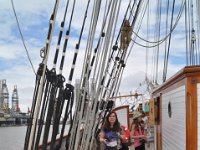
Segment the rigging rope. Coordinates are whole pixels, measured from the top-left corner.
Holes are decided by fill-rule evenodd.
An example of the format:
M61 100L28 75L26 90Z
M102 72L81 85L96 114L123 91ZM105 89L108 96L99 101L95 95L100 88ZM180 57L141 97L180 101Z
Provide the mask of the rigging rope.
M149 38L149 29L150 23L149 25L150 11L149 2L148 0L147 7L147 41ZM146 70L145 75L145 79L147 79L148 69L148 56L149 52L148 54L148 48L146 48L146 68L145 72ZM148 43L146 43L146 46L148 46Z
M190 64L189 63L188 57L189 55L189 50L188 46L189 48L188 43L188 37L189 39L188 34L187 30L188 26L187 21L188 23L187 18L188 20L187 15L187 10L188 8L185 1L185 28L186 42L186 65Z
M32 112L31 119L31 123L27 129L24 147L25 150L28 149L30 150L35 148L35 135L38 122L38 119L37 119L39 115L42 98L42 93L44 88L46 77L46 70L49 53L51 40L52 39L52 35L54 28L55 21L58 8L59 2L59 0L56 0L54 5L54 9L50 19L49 29L47 37L45 53L42 64L40 66L38 74L39 72L40 74L38 84L37 83L38 87L34 89L38 91L33 92L35 93L35 96L33 100L34 108Z
M164 78L166 64L166 61L167 57L166 59L167 55L167 45L168 41L166 39L165 44L165 48L164 61L164 65L163 69L164 67L163 72L163 81L164 83L166 79L166 75ZM167 8L166 21L166 29L165 34L167 34L168 26L168 22L169 8L169 0L165 3L167 3ZM166 69L167 69L167 68L166 67Z
M65 39L63 48L63 52L60 64L59 73L58 77L59 77L60 81L58 81L56 85L57 89L56 93L58 94L57 101L56 103L54 99L55 106L52 105L50 108L50 105L48 109L49 111L49 117L52 118L53 112L54 110L55 114L54 118L53 131L51 141L52 141L50 147L52 150L55 146L56 147L60 148L61 146L63 136L65 128L65 125L71 111L72 107L70 107L70 104L73 104L73 97L74 99L73 92L73 86L69 84L66 84L65 90L63 87L63 84L65 80L62 74L64 63L66 50L70 32L71 25L75 7L76 1L77 0L74 0L71 12L71 16L69 21L68 30L67 28ZM65 113L63 121L63 123L60 136L60 141L58 145L55 145L56 137L57 133L59 129L59 124L65 100L67 100L67 104L65 109ZM43 149L45 149L44 145L46 144L46 138L44 142L43 140ZM45 128L49 128L46 124ZM64 19L65 21L65 16L66 14L65 12ZM52 120L49 120L49 124L51 121ZM68 7L68 2L67 5ZM66 13L66 10L65 11ZM56 97L55 98L56 100ZM47 136L48 138L48 135Z
M100 58L101 62L99 62L99 65L102 66L98 68L100 69L99 71L100 75L99 73L99 77L102 77L102 75L104 71L106 60L108 53L106 51L109 47L110 39L112 31L113 22L116 22L113 20L112 19L116 18L113 16L117 13L115 13L116 7L116 3L117 5L116 1L115 4L113 0L112 2L111 0L112 4L111 8L114 8L110 10L113 10L110 13L110 18L108 23L107 28L105 39L105 40L102 52L101 59ZM83 140L82 141L81 146L85 147L86 146L87 148L88 144L89 141L88 140L90 139L90 135L88 135L86 142L87 143L83 145L84 141L84 140ZM86 136L85 132L86 133L87 133L87 128L86 131L85 130L83 134L83 139L84 139L85 139L84 136ZM96 86L99 87L101 83L100 82L96 84L98 85ZM98 89L98 87L97 89L97 95L99 95L98 92L99 92ZM90 70L92 67L93 66L90 66ZM103 26L102 26L103 28L105 27ZM94 108L96 108L95 106ZM88 117L87 119L89 119ZM97 80L98 82L98 79ZM91 126L90 127L91 129Z
M71 11L71 15L69 23L68 28L66 32L65 39L63 47L62 58L61 59L59 71L59 74L62 74L64 64L66 51L67 46L70 32L71 25L74 12L76 1L77 0L74 0L73 3L72 10Z
M166 57L166 58L165 62L166 61L164 68L164 70L163 73L164 71L163 76L163 82L167 81L166 80L167 72L168 63L169 55L170 46L171 42L171 34L170 34L168 43L168 47ZM172 28L173 20L174 12L175 7L174 9L175 5L175 0L173 0L172 12L171 17L171 22L170 31Z
M88 2L86 8L84 17L82 25L81 30L79 37L78 43L76 45L76 49L74 55L71 69L70 74L68 80L68 84L72 84L71 83L73 76L74 71L76 63L76 60L77 58L80 45L83 32L85 25L86 20L89 7L90 1L91 0L88 0ZM69 135L73 135L74 134L70 132L74 132L70 130L72 130L72 127L75 123L76 125L76 119L75 121L77 114L78 113L75 113L72 121L71 122L70 128L68 132L68 136L69 137L65 140L67 141L68 140L68 143L70 143L69 141L71 140L72 142L72 138L74 137L70 136ZM66 145L66 146L68 149L70 145L68 145L70 144ZM77 107L80 104L76 104ZM77 108L74 109L77 110ZM73 104L72 105L73 107Z
M81 125L81 121L83 116L82 116L84 112L84 107L87 93L86 90L86 82L88 79L88 69L89 61L91 56L92 46L94 40L94 36L96 28L99 15L101 1L95 1L92 13L91 21L90 25L89 34L90 35L87 43L85 55L84 64L81 77L80 87L82 88L80 92L80 97L78 96L80 101L78 110L76 111L79 111L79 115L77 119L78 119L76 124L75 127L77 129L74 134L73 136L74 137L70 139L70 148L76 150L78 149L78 147L80 139L80 134L78 130L79 130Z
M169 34L173 34L172 33L178 24L178 23L183 12L184 6L185 8L184 0L182 1L182 5L181 6L175 22L172 28L172 30L168 31L170 32L166 34L166 36L161 39L156 41L152 41L146 40L146 39L142 37L133 30L132 32L136 35L139 39L148 43L152 43L154 44L155 42L155 45L151 46L147 46L140 44L139 43L134 41L137 45L148 48L152 48L157 46L164 42L165 40L166 42L166 39L171 35Z
M60 47L60 43L61 43L62 36L64 29L65 22L66 16L68 9L69 1L71 0L68 0L66 5L64 14L63 19L60 25L60 30L57 43L56 50L53 63L53 68L56 68L57 61Z
M20 34L21 39L24 47L29 61L31 65L33 71L36 76L36 71L35 70L32 62L27 48L24 40L22 32L20 26L17 16L15 9L13 0L11 0L13 12L14 12L15 17L17 24L18 30Z
M106 6L104 12L104 16L99 37L95 39L100 12L102 1L98 0L94 2L90 26L88 34L89 36L87 43L84 62L81 77L81 81L77 87L75 113L72 120L68 135L69 149L77 150L78 149L91 149L97 128L100 127L105 115L113 108L113 102L108 98L117 94L122 80L122 75L133 46L136 42L144 15L148 7L149 12L149 1L134 1L131 8L131 1L130 1L127 8L125 16L115 43L113 42L117 26L119 11L120 6L121 8L121 1L109 0L111 1L106 1ZM43 138L43 149L46 149L48 133L50 122L53 117L53 132L51 136L51 149L60 148L62 141L65 128L66 122L71 117L74 97L74 88L71 84L75 67L81 40L89 7L90 0L88 1L78 42L75 49L72 65L67 83L64 88L64 78L62 74L65 56L74 8L72 10L69 26L66 34L60 66L60 71L58 76L55 70L62 33L64 26L63 20L61 23L61 27L57 44L55 57L54 58L54 65L52 70L45 69L45 75L43 78L42 76L44 68L40 69L40 74L38 75L33 99L37 99L38 91L42 89L44 98L43 99L42 109L38 112L39 120L35 122L40 124L36 130L38 132L36 139L35 149L40 139L41 126L46 114L45 110L47 109L47 123L45 129L45 138ZM155 40L152 45L149 45L149 32L147 36L146 45L141 45L146 47L146 48L158 46L162 43L169 37L170 37L178 22L182 13L183 5L181 5L180 11L174 24L172 19L169 33L166 32L164 39L160 39L160 30L155 36ZM55 138L57 134L58 127L65 101L67 99L64 118L61 131L59 144L55 146ZM130 28L130 26L125 26L125 24L131 22L131 28L134 28L134 35L131 34L123 36L124 32L124 28ZM161 22L161 8L158 12L158 18L157 29L160 28ZM89 80L93 74L92 86L89 85L90 81ZM34 104L33 114L36 110L35 106L38 107L35 100ZM42 79L44 83L42 88L39 86ZM132 41L129 41L130 36L133 36ZM85 129L81 132L79 131L81 127ZM128 17L128 11L130 8L130 14ZM162 1L157 5L161 6ZM97 47L93 48L95 44L95 42ZM158 52L158 51L154 53L158 55ZM158 56L157 57L157 65L158 63ZM49 79L51 76L53 80ZM48 33L48 39L50 37ZM119 42L121 39L121 45ZM40 66L44 67L43 64Z

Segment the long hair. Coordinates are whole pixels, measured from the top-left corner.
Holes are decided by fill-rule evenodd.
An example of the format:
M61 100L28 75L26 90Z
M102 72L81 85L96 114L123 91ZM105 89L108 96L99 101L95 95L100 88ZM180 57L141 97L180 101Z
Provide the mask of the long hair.
M121 128L120 129L120 124L118 120L118 118L116 112L113 111L109 113L106 117L106 119L103 126L103 130L106 132L107 131L113 130L111 131L119 132ZM111 114L115 114L116 120L113 126L113 127L112 129L109 121L109 118Z
M138 117L136 120L135 118L132 122L130 131L131 130L132 130L133 123L135 125L134 130L137 131L139 130L139 126L141 126L140 122L138 121Z

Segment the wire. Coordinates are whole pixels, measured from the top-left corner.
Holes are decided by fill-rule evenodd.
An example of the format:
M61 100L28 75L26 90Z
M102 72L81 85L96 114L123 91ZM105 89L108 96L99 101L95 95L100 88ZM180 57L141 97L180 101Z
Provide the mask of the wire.
M32 67L34 73L36 76L36 73L31 60L30 57L29 53L25 44L25 43L22 32L21 31L18 19L16 13L14 6L13 0L11 0L12 6L13 11L16 19L17 25L21 38L21 39L23 43L23 45L26 51L27 56Z
M169 33L166 34L166 36L159 40L155 41L151 41L147 40L139 35L138 33L132 30L132 33L136 35L139 39L148 43L157 44L157 43L161 43L167 39L170 35L171 33L172 35L172 33L176 27L179 21L183 11L183 9L185 6L184 1L182 1L182 3L180 7L179 12L177 16L176 21L173 26L171 30L170 29ZM156 46L150 46L150 48L154 47ZM160 44L156 45L157 46Z

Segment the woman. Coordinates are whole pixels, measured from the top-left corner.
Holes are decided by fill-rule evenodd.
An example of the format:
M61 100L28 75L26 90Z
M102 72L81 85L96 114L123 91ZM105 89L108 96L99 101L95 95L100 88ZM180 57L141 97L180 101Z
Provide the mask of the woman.
M120 138L122 138L124 134L120 126L120 124L118 120L116 112L112 112L108 114L105 121L101 131L99 135L99 138L100 142L104 143L105 145L105 149L103 150L118 150L119 148L120 142Z
M144 134L144 130L141 124L142 118L141 114L136 114L133 119L133 121L131 127L131 136L130 134L131 139L134 139L131 141L135 141L131 144L134 146L135 150L145 150L145 143L144 143L146 136Z

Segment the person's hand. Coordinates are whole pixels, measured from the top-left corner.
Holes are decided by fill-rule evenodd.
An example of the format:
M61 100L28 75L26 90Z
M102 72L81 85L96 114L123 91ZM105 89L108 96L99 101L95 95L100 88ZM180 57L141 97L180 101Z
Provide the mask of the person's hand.
M122 134L119 136L123 139L126 137L124 136L126 135Z
M103 143L106 144L110 143L108 142L107 139L103 139Z
M100 138L100 142L105 143L103 144L108 144L110 142L106 141L108 140L104 138Z
M147 140L148 137L145 135L143 135L142 139Z

